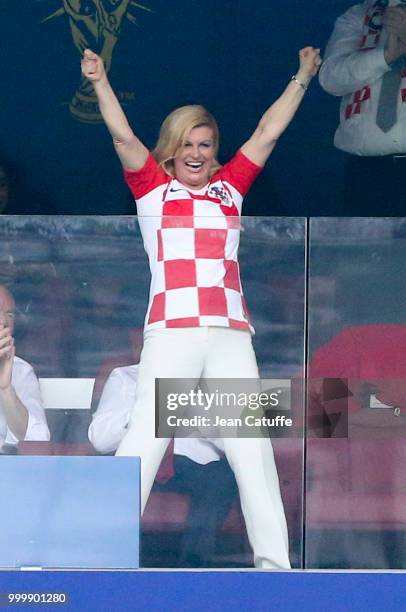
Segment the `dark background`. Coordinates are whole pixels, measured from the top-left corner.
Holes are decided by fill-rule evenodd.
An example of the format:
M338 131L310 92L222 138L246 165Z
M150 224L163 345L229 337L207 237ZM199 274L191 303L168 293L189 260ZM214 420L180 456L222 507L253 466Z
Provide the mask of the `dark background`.
M175 107L189 103L203 103L217 117L221 132L220 160L225 162L249 136L263 112L280 93L297 69L297 51L305 45L325 46L337 16L354 3L350 0L304 2L300 0L268 1L226 0L143 0L150 12L132 6L131 12L137 17L137 26L124 18L117 46L114 51L110 78L115 89L125 100L127 113L133 128L149 147L154 146L162 119ZM132 214L134 207L121 176L121 170L104 126L82 123L71 116L68 106L80 80L79 54L73 43L67 14L44 22L45 18L62 6L62 0L0 0L1 45L0 128L0 153L10 164L12 171L11 200L6 213L14 214ZM338 100L322 91L316 79L312 84L296 119L282 139L266 169L247 200L244 211L248 215L341 215L347 211L337 195L345 155L334 149L332 142L338 119Z

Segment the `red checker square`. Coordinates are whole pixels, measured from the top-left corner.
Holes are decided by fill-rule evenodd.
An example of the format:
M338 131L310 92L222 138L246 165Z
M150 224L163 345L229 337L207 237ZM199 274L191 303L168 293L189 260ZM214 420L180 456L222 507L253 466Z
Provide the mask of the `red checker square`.
M227 260L224 263L225 268L224 287L230 289L240 292L241 291L239 275L239 269L237 261Z
M237 320L233 319L229 319L229 324L231 328L241 330L245 330L249 329L249 326L247 322Z
M154 296L150 311L149 316L148 322L149 324L165 320L165 293L163 292Z
M166 327L170 328L185 327L199 327L199 317L187 317L185 318L174 319L168 320L166 322Z
M162 235L162 231L160 230L157 231L158 252L158 261L163 261L163 250Z
M188 287L195 287L197 283L196 276L196 265L194 260L189 260L179 259L177 260L171 260L164 262L165 283L165 287L167 290Z
M225 247L227 234L227 230L223 229L195 229L195 248L196 258L215 259L223 259L225 256Z
M246 301L244 296L242 296L242 301L243 311L245 316L248 321L250 320L250 318L248 310Z
M184 200L173 200L164 203L162 214L163 215L162 224L162 228L185 227L194 227L193 214L193 200L186 199Z
M227 303L224 289L219 287L213 287L209 288L198 288L199 304L199 311L201 316L208 315L227 316Z
M220 205L220 208L225 216L229 216L233 217L234 216L238 216L238 210L234 203L230 206Z

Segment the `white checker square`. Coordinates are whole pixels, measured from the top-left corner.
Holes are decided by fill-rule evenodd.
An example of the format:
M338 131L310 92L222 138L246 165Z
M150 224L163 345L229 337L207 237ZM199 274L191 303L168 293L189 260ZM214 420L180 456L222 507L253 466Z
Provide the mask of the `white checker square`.
M195 217L194 224L195 228L214 229L227 229L227 217L223 216L221 217L213 215L209 216L203 216Z
M137 209L137 213L138 217L143 216L152 217L156 216L160 222L164 203L162 199L163 194L166 188L166 183L161 185L160 185L151 191L140 198L136 199Z
M241 294L234 290L225 288L225 293L229 318L237 320L245 320L245 317L243 317L242 303Z
M196 273L197 285L200 287L211 287L215 286L224 287L224 278L225 274L224 261L221 259L196 259Z
M199 313L198 291L197 287L192 287L188 288L184 288L169 290L166 291L165 296L165 319L168 320L182 318L197 317Z
M225 249L225 260L231 260L238 261L238 249L239 245L240 233L238 229L229 229L227 233Z
M177 259L195 259L195 251L194 228L163 228L161 232L162 236L163 258L165 261Z
M197 228L222 229L227 229L227 220L222 211L219 204L198 200L194 200L194 226Z
M157 257L157 232L161 225L161 218L157 217L145 216L140 216L138 213L137 219L143 239L144 247L149 257L155 261Z
M164 261L157 261L154 265L154 274L152 278L151 285L151 295L155 295L161 293L165 291L165 276Z

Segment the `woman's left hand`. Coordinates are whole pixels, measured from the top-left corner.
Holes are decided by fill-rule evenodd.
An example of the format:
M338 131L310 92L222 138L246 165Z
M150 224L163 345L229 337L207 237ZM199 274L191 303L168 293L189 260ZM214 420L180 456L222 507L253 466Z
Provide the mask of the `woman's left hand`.
M300 66L296 76L302 81L309 82L317 73L322 62L320 55L320 48L306 47L301 49L299 53Z

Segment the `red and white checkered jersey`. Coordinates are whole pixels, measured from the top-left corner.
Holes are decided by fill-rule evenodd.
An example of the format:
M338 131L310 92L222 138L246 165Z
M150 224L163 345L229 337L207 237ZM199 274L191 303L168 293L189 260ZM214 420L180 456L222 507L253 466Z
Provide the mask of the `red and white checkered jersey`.
M254 331L250 323L241 285L238 261L238 251L240 232L240 217L243 198L262 168L252 162L239 150L234 158L220 169L202 190L189 190L175 178L168 176L150 153L144 167L137 171L125 171L125 178L136 200L140 228L148 257L152 277L145 329L183 327L218 326Z

